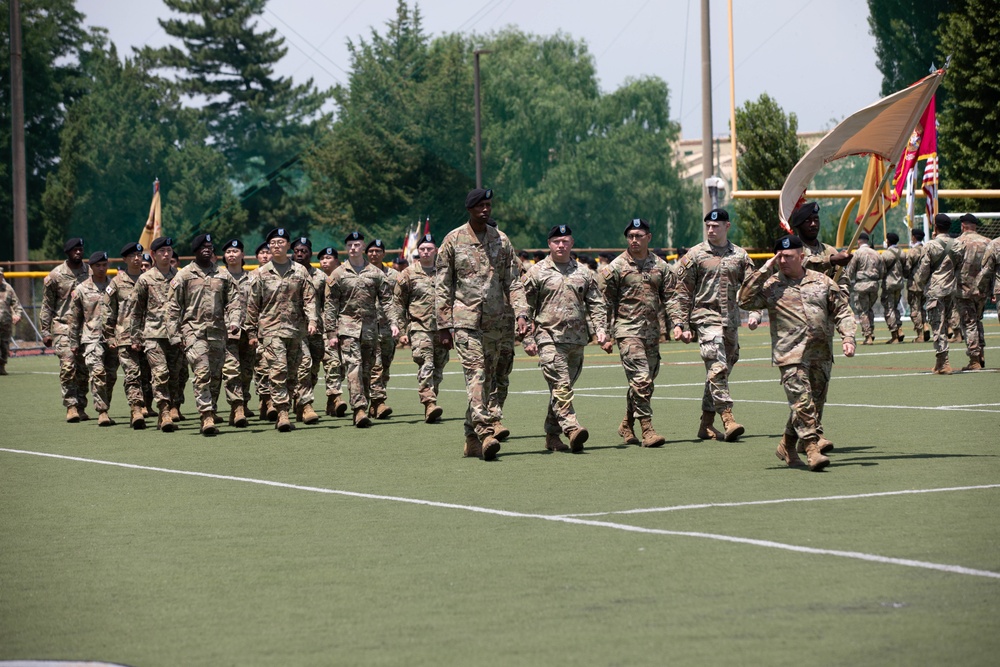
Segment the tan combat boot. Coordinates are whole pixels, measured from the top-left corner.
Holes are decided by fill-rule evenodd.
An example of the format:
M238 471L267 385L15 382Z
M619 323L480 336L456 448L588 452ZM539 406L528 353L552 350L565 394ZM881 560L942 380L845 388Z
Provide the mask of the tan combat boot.
M174 406L170 408L170 417L173 422L178 422L186 420L186 417L181 414L179 410L179 406Z
M289 418L289 411L286 409L278 410L278 414L275 427L279 432L289 432L294 429L294 427Z
M434 401L426 403L425 409L424 422L430 424L438 422L443 413L443 409L436 405Z
M547 451L562 452L570 451L570 448L563 442L558 434L553 434L545 433L545 447Z
M735 421L732 410L727 408L720 413L721 418L725 429L725 441L730 442L735 442L745 432L745 428L740 424Z
M714 427L714 421L716 414L714 411L709 411L703 410L700 425L697 433L697 437L702 440L710 439L720 441L724 441L727 437Z
M862 345L873 345L874 343L874 336L865 336L864 341L863 339Z
M79 412L76 406L70 406L67 408L66 421L68 423L77 423L80 421L80 417Z
M932 369L932 373L942 375L949 375L953 373L953 370L949 362L948 353L936 354L936 362L934 368Z
M482 455L482 446L480 441L476 435L472 434L466 436L463 452L463 457L469 457L480 458Z
M145 417L143 406L132 406L131 410L130 425L133 430L142 430L146 428Z
M574 453L578 453L584 449L584 445L589 438L589 433L586 428L580 427L568 433L570 444L570 450Z
M368 416L366 409L359 408L354 411L353 423L358 428L367 428L373 424Z
M790 467L801 467L805 465L796 452L796 445L797 437L793 432L792 434L784 433L775 453L777 457L782 460Z
M259 401L258 414L261 420L266 420L268 411L268 397L265 395L259 395Z
M213 436L218 434L218 429L215 423L214 414L210 411L201 414L201 426L200 431L203 436Z
M813 471L817 472L822 470L829 465L830 459L822 454L820 450L820 443L816 440L810 440L805 442L805 446L809 468Z
M493 426L493 434L495 438L501 442L506 441L509 437L511 433L509 429L500 422L496 422Z
M101 411L98 415L98 426L102 427L111 426L115 425L115 423L110 417L107 411Z
M268 397L266 411L262 411L262 415L266 416L267 421L276 422L278 418L278 410L273 401L270 397Z
M229 423L232 426L239 428L245 428L248 424L246 412L242 403L234 403L231 409L231 413Z
M160 406L160 410L157 428L165 433L170 433L177 430L177 426L172 420L169 405L165 402Z
M484 461L490 461L495 460L497 454L501 448L501 443L494 436L490 435L482 439L482 457Z
M314 424L320 421L320 416L315 411L311 404L307 404L299 407L298 413L301 418L302 422L308 425Z
M334 411L334 415L337 417L343 417L346 415L349 405L344 401L343 401L340 395L335 396Z
M973 371L982 370L983 366L980 362L978 356L976 358L970 359L970 363L966 366L962 368L962 371Z
M325 413L328 416L335 416L336 397L330 394L327 398Z
M370 409L371 415L375 418L381 420L388 419L392 414L393 410L382 401L373 402Z
M641 447L659 447L665 444L665 438L661 436L654 430L651 422L651 418L640 418L640 425L642 434Z
M86 413L84 406L78 409L79 419L80 422L88 421L92 418Z
M622 438L625 445L640 445L640 440L635 434L634 429L635 421L634 417L627 415L622 421L618 429L618 433Z

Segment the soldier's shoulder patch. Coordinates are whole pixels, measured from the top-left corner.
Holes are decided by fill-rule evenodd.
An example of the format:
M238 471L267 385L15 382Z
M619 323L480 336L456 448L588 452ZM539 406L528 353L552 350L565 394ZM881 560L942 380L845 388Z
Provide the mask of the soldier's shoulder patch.
M114 284L109 283L109 284L105 289L104 291L108 294L111 295L113 291L112 286Z
M43 286L48 286L51 282L51 275L47 275L43 280Z
M599 273L602 277L607 278L611 277L613 271L611 265L605 265L599 269Z
M176 277L170 281L170 283L171 287L175 288L179 287L181 281Z

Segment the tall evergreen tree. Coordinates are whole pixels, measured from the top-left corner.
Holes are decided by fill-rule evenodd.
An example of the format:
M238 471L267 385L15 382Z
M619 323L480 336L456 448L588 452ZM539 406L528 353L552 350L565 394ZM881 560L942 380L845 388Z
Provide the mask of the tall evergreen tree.
M927 75L933 62L940 67L945 63L938 55L938 27L945 14L951 11L956 3L952 0L868 0L870 33L875 37L877 64L884 77L880 95L885 96L903 89Z

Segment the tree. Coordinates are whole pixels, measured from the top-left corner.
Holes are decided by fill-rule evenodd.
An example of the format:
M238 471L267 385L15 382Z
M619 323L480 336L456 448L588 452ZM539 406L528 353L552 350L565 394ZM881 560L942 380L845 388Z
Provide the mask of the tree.
M755 101L748 101L736 111L736 134L738 142L738 171L741 190L780 190L787 176L804 153L797 136L797 116L793 113L787 115L774 99L765 93ZM778 201L761 199L737 200L735 208L738 218L738 241L745 246L755 248L770 248L775 238L780 235Z
M933 61L939 66L944 65L944 58L938 56L938 27L943 15L952 10L955 3L951 0L868 0L870 34L875 37L876 43L875 49L878 68L883 74L881 96L887 96L908 86L928 75Z

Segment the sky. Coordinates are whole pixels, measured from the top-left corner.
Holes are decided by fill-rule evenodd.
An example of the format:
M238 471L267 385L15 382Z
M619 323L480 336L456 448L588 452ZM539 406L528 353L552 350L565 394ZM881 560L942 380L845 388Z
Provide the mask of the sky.
M419 3L424 31L431 37L453 32L484 34L510 25L539 36L561 32L586 43L595 60L601 90L611 93L629 77L658 76L669 84L671 117L681 123L683 139L701 138L701 0L425 0ZM882 77L876 66L873 37L869 33L867 0L734 0L733 19L736 106L767 93L787 112L797 114L800 132L831 129L840 119L878 99ZM277 75L292 77L298 83L311 77L320 89L347 82L350 63L346 42L369 36L373 28L383 33L385 23L395 17L397 0L270 0L260 20L261 29L274 28L286 39L288 53L275 69ZM131 53L133 47L165 45L170 39L156 21L172 14L162 0L76 0L87 25L105 27L121 54ZM711 1L713 136L728 136L730 103L727 1ZM481 67L488 67L488 56L483 56Z

